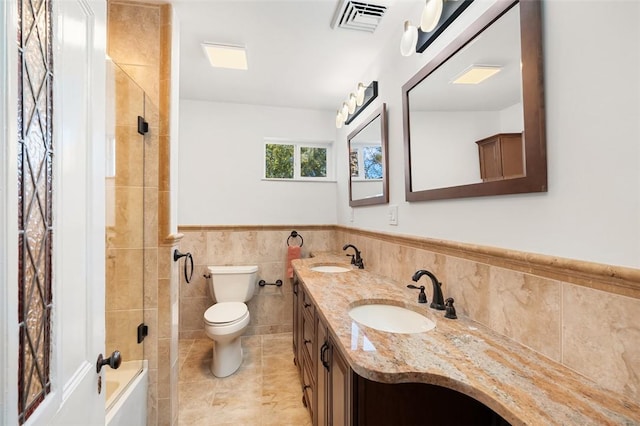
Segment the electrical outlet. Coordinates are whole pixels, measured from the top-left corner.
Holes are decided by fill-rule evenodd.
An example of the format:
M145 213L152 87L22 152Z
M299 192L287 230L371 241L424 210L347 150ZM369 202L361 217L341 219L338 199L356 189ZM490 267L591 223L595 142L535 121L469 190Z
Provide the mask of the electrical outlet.
M389 219L389 224L397 226L398 224L398 206L396 205L391 205L390 204L388 213Z

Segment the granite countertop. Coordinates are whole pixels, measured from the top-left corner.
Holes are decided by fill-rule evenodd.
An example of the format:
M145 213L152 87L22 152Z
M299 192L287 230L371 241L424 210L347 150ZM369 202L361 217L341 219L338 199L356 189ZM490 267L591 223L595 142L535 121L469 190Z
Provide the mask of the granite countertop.
M640 406L637 402L603 388L592 381L560 364L459 314L456 320L444 319L444 312L431 309L427 305L417 303L418 291L405 288L408 283L400 283L364 270L355 269L342 273L324 273L311 270L314 265L339 265L348 267L343 253L316 253L314 257L292 261L295 271L317 308L319 314L337 340L338 348L354 371L363 378L385 383L419 382L443 386L463 393L485 404L512 424L558 424L569 425L640 424ZM424 333L404 334L383 332L358 324L351 319L348 313L351 307L362 303L385 302L405 307L420 313L435 322L436 328ZM426 293L431 300L431 286L427 286Z

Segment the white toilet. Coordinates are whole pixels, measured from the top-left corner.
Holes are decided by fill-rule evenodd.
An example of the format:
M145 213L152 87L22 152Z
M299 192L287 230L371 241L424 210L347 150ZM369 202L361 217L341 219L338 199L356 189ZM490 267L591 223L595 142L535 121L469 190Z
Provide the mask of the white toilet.
M255 289L258 266L208 266L208 284L214 303L204 314L205 332L213 341L213 358L211 366L212 373L218 377L225 377L234 373L241 366L243 355L240 339L250 321L250 314L245 303L252 298Z

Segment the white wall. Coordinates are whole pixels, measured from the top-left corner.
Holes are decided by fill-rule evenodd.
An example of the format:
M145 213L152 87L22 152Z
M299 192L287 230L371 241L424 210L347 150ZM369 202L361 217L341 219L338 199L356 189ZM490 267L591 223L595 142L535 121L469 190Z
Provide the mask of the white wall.
M333 141L335 137L335 113L331 112L236 104L204 102L183 99L180 103L180 130L178 216L178 225L291 224L336 224L336 182L297 182L263 181L264 137L280 138L303 141Z
M404 192L404 165L401 87L412 76L463 27L486 7L488 2L475 2L425 53L403 58L399 52L400 33L384 49L365 75L358 77L362 80L379 80L379 98L368 108L372 109L383 102L387 102L389 122L390 203L399 205L398 226L388 226L388 205L355 208L354 222L349 221L347 174L346 135L359 124L359 119L337 131L338 187L338 222L364 228L467 242L624 266L640 267L640 26L640 1L580 1L550 0L543 2L543 26L549 191L545 193L406 203Z

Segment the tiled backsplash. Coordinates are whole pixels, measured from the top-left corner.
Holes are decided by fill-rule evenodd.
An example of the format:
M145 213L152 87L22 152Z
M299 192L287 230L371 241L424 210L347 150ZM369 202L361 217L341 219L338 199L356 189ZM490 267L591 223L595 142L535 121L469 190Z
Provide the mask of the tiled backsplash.
M640 398L640 327L637 322L640 312L640 270L610 266L501 249L361 230L342 226L296 227L304 237L303 258L315 251L339 251L344 243L352 243L361 250L366 269L393 279L403 285L411 283L411 277L417 269L429 269L440 279L445 297L454 297L457 311L574 370L613 390L634 398ZM196 279L190 284L180 283L180 337L204 337L202 317L204 311L212 303L203 275L208 264L259 264L261 278L270 283L279 278L285 282L282 288L270 287L258 288L249 306L252 317L249 334L265 334L291 330L291 281L285 278L286 240L290 232L289 228L268 226L249 227L180 227L185 236L180 249L193 252L196 265ZM424 282L428 298L432 298L430 282Z

